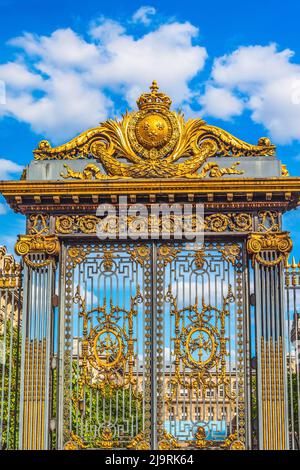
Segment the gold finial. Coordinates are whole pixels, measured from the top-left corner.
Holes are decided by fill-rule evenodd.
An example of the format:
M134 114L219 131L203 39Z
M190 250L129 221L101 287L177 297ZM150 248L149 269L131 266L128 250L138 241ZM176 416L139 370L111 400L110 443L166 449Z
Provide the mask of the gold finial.
M159 88L157 84L157 82L158 81L154 80L153 79L152 84L150 87L151 92L153 93L157 93L157 92Z

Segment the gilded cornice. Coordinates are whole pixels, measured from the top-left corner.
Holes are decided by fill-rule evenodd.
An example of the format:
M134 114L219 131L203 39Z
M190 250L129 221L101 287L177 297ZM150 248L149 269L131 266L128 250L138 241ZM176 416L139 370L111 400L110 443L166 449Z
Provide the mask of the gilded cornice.
M300 177L283 177L276 178L227 178L223 180L217 179L207 179L199 181L195 180L190 180L188 184L184 179L161 179L151 180L147 179L127 180L91 181L88 184L84 181L29 181L25 180L15 181L4 181L0 182L0 191L5 197L12 196L41 195L39 196L62 195L115 194L149 194L149 192L158 194L163 193L199 194L206 193L217 193L219 194L231 192L247 193L263 193L267 192L278 193L284 193L288 192L300 194Z

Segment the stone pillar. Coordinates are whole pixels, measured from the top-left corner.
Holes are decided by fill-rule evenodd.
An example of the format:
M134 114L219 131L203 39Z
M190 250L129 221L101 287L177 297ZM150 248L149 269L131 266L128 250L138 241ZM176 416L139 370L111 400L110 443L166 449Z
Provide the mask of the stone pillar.
M19 449L40 450L49 448L49 422L50 400L49 394L50 386L50 358L52 346L52 302L54 286L54 273L56 262L60 247L57 237L53 235L43 235L38 234L20 236L15 247L16 254L23 257L24 265L24 278L22 328L21 383Z
M252 258L255 278L256 318L257 387L259 449L267 450L288 449L288 445L287 386L285 339L286 335L284 316L284 288L283 267L292 248L292 242L287 232L267 232L265 233L252 233L249 237L247 245L248 252Z

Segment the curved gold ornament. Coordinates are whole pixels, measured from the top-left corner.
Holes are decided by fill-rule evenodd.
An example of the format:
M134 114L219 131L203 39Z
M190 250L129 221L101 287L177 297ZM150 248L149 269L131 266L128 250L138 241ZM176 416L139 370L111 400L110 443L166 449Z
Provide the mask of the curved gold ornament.
M278 212L269 210L266 211L260 211L259 210L258 215L260 222L258 225L258 231L263 232L279 232L280 227L279 222L279 216Z
M102 431L101 439L100 439L95 442L95 446L100 448L107 449L111 449L118 444L117 442L113 440L113 434L112 430L108 427L104 427Z
M123 216L120 218L114 215L101 218L93 215L79 216L69 216L67 215L57 216L55 225L56 233L61 234L68 234L80 232L87 234L96 233L97 225L100 232L118 234L120 231L121 224L127 224L127 233L139 235L143 230L142 228L150 233L160 233L163 231L176 232L177 228L182 228L183 224L183 217L172 214L169 216L158 217L150 216L144 219L140 216ZM253 227L253 219L250 213L229 213L225 214L217 213L216 214L208 215L203 219L195 214L186 216L184 220L185 227L191 230L200 229L204 231L216 232L221 233L226 231L239 232L250 232Z
M286 261L293 247L293 244L288 232L274 232L276 233L268 232L264 233L258 232L250 233L247 244L247 249L248 253L252 256L252 261L253 265L257 262L262 265L271 267L279 264ZM276 252L276 258L272 260L267 259L264 255L264 252L269 252L271 251Z
M85 299L80 295L80 289L78 285L77 291L74 297L74 303L79 304L79 314L83 321L82 358L82 362L78 379L79 389L78 396L74 401L76 406L84 395L84 386L98 390L105 396L106 394L111 395L113 390L122 389L130 385L136 385L136 380L133 367L135 355L134 348L133 325L133 320L137 313L137 305L143 301L139 288L135 296L131 298L131 307L129 311L115 306L111 303L108 312L106 302L100 307L87 311ZM127 320L121 327L118 323L119 316L122 312ZM96 381L92 379L91 369L98 372ZM97 324L93 327L93 319L96 315ZM74 251L74 257L78 254Z
M165 430L164 429L163 434L159 442L158 443L158 450L174 450L178 449L182 447L179 441L171 434Z
M165 387L169 390L165 397L165 401L169 405L175 397L179 387L188 390L193 390L198 397L200 392L209 388L214 388L218 389L219 385L224 385L226 395L231 401L234 397L229 390L229 383L226 371L226 357L228 353L226 346L228 340L225 336L225 326L226 318L230 315L229 304L235 301L231 286L229 285L227 296L223 298L223 304L221 309L202 303L202 310L198 309L198 300L196 299L195 304L181 309L177 308L177 301L169 289L165 300L171 304L171 314L175 319L175 333L173 354L175 358L174 362L175 366L174 375ZM191 371L188 381L181 372L182 365ZM189 324L183 325L183 318L188 314ZM212 324L211 320L213 311L216 316L216 324ZM213 381L212 369L218 371Z
M239 450L241 451L246 449L244 442L241 441L238 437L238 436L237 432L230 434L220 446L222 448L220 449Z
M237 259L240 255L241 249L239 245L237 244L227 244L223 246L225 247L221 247L217 250L222 254L223 259L229 262L234 266L236 263Z
M70 436L70 440L66 442L64 446L64 450L71 450L71 451L75 450L84 449L88 448L88 445L77 435L73 432L71 432Z
M145 433L143 432L141 432L134 437L127 446L127 449L138 450L150 450L150 444L148 440L148 439L145 438Z
M88 164L82 172L75 171L66 165L67 173L62 174L63 178L72 178L84 180L97 179L126 178L202 178L208 175L212 177L220 177L232 174L242 174L242 171L237 169L238 162L228 168L220 168L216 162L206 164L209 158L217 156L259 156L274 155L275 149L268 138L261 138L257 145L251 145L238 139L222 129L207 125L202 119L191 119L186 122L182 114L170 110L171 100L167 95L158 91L157 83L153 82L150 93L143 93L137 102L139 110L124 115L121 121L109 120L92 129L88 130L64 145L52 148L49 142L44 140L40 142L39 146L34 152L35 159L40 160L50 159L67 160L94 158L98 160L105 171L93 163Z
M25 263L26 264L33 269L45 267L51 264L55 267L55 258L59 255L60 249L60 244L58 239L56 235L42 235L38 233L34 235L19 235L18 240L15 246L15 251L17 255L22 256ZM31 254L39 254L46 255L46 259L39 261L33 261L29 258Z
M204 449L212 445L212 441L207 440L206 436L206 432L204 427L203 426L199 426L196 431L195 434L195 440L190 442L191 445L197 449Z

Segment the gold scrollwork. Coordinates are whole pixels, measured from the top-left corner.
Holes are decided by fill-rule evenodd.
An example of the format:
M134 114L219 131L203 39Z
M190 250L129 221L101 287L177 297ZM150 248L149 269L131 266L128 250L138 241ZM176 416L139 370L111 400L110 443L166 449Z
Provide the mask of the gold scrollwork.
M86 257L89 251L89 247L84 249L83 247L77 246L73 246L69 248L68 249L68 255L72 262L73 266L74 267L75 267L83 261Z
M142 94L137 102L139 110L124 115L121 121L108 120L98 127L88 130L64 145L52 149L49 142L44 140L40 142L39 147L34 152L35 159L41 160L48 159L74 160L80 158L96 158L105 170L106 175L94 164L87 165L83 172L76 172L68 167L64 178L95 179L118 178L146 178L169 177L203 178L207 174L212 177L221 177L225 174L242 174L236 169L237 163L228 168L220 168L216 162L204 167L208 159L217 156L252 156L271 155L275 154L275 148L268 138L261 138L257 145L251 145L238 139L222 129L207 125L202 119L192 119L185 121L183 114L170 111L171 99L163 93L159 92L157 84L153 82L150 88L152 92ZM202 168L202 173L197 171Z
M18 240L15 246L15 250L16 254L23 257L25 263L30 267L34 269L37 268L41 268L53 264L55 267L55 259L59 254L60 248L60 244L58 238L54 235L43 235L37 234L35 235L19 235ZM47 256L46 260L37 261L33 261L29 258L31 254L42 254Z
M144 266L144 263L149 260L151 252L150 247L145 245L141 245L133 248L128 247L128 252L130 253L131 257L132 260L138 263L142 266Z
M122 232L125 224L128 233L137 235L146 231L149 233L160 233L164 231L171 234L184 229L185 230L208 231L220 233L227 231L238 232L244 233L252 230L253 226L253 220L251 214L247 213L229 213L225 214L219 213L207 215L203 219L195 214L183 217L175 214L168 216L156 217L150 216L146 218L139 216L125 216L120 218L117 216L108 216L102 219L99 217L91 215L79 216L72 216L64 215L56 217L56 233L61 234L69 234L79 232L87 234L95 234L98 228L101 232L109 234L117 234Z
M236 213L238 214L230 213L226 214L218 213L205 217L205 227L207 231L219 232L223 232L227 230L245 232L251 230L253 225L252 218L251 214L245 213Z
M235 301L231 286L229 286L227 296L223 298L223 302L222 309L205 304L203 300L201 311L198 307L198 299L195 300L195 304L181 309L177 308L177 301L169 289L165 300L171 304L171 314L175 319L174 358L174 362L175 366L174 375L166 385L169 391L165 397L167 403L171 403L179 387L189 390L194 390L199 396L201 389L205 391L208 388L217 388L221 385L224 385L226 395L230 399L234 398L229 389L229 380L226 371L226 357L228 353L226 346L228 339L225 335L225 322L230 313L228 308L229 304ZM181 363L191 371L188 381L181 372ZM216 367L218 371L215 381L211 378L211 370ZM216 319L215 323L210 322L214 313ZM185 324L187 317L189 322Z
M105 426L102 431L100 439L94 439L91 443L87 443L80 437L73 432L70 433L70 440L66 442L64 446L64 450L81 450L89 448L92 443L93 448L111 449L119 443L113 439L113 433L111 429L107 426Z
M241 250L240 245L236 244L227 244L217 249L222 255L223 259L229 262L234 266L236 263L236 261L240 254Z
M179 441L171 434L165 430L164 429L163 434L159 442L158 443L158 449L161 450L174 450L178 449L182 447Z
M49 224L48 226L49 221L49 217L48 215L40 214L32 214L29 218L29 220L31 224L29 231L30 235L48 235L49 233Z
M202 178L206 176L207 175L212 178L217 178L221 177L225 175L230 175L235 174L240 175L244 174L244 170L238 170L236 167L241 164L238 162L234 163L231 167L226 167L220 168L220 167L217 163L213 162L210 162L206 164L203 167L202 171L198 174L201 179L202 176Z
M80 289L78 285L77 291L74 297L74 302L79 305L79 314L83 319L82 360L80 367L80 375L78 380L79 386L79 394L78 401L80 401L84 393L84 386L97 389L101 391L103 395L112 394L113 390L126 387L128 385L134 385L136 381L134 374L134 365L135 355L134 350L133 319L137 313L137 305L143 301L138 287L135 297L131 297L131 307L129 311L116 306L114 306L111 302L109 312L105 300L102 307L97 307L88 311L87 312L85 300L80 296ZM93 380L91 368L98 373L98 381ZM119 323L121 313L126 321L120 327ZM93 328L93 318L96 313L97 325Z
M235 450L239 450L240 451L245 450L245 445L242 441L238 439L238 435L236 431L235 433L230 434L220 446L223 449Z
M177 255L180 251L180 249L167 245L161 245L158 249L158 259L164 260L163 261L164 266L166 266L174 260Z
M93 178L97 180L110 179L112 178L103 173L99 167L97 167L97 165L91 163L86 165L82 172L76 171L73 170L69 165L65 164L64 165L67 171L67 173L61 173L61 176L65 179L74 178L72 179L87 180L92 180Z
M137 450L150 450L150 444L145 438L145 436L143 432L141 432L134 437L127 446L128 449Z
M197 269L201 270L203 267L205 263L205 251L203 247L202 248L198 248L200 249L196 251L194 255L194 260L193 260Z
M70 435L70 440L66 442L64 446L64 450L74 450L85 449L88 447L80 437L73 432L71 432Z
M278 213L279 212L267 210L269 211L259 211L258 215L260 222L258 226L258 231L263 232L277 232L279 231L279 227L278 218L279 217Z
M293 244L290 237L288 232L272 233L273 232L260 233L257 232L250 234L247 244L247 249L248 253L252 256L252 261L253 265L257 262L265 266L273 267L279 264L286 261L293 247ZM271 251L276 252L276 259L269 259L263 254Z
M100 448L107 449L111 449L115 446L117 445L117 441L114 441L113 438L113 434L112 430L108 427L104 427L102 431L101 439L97 440L95 444L97 445L95 446Z

